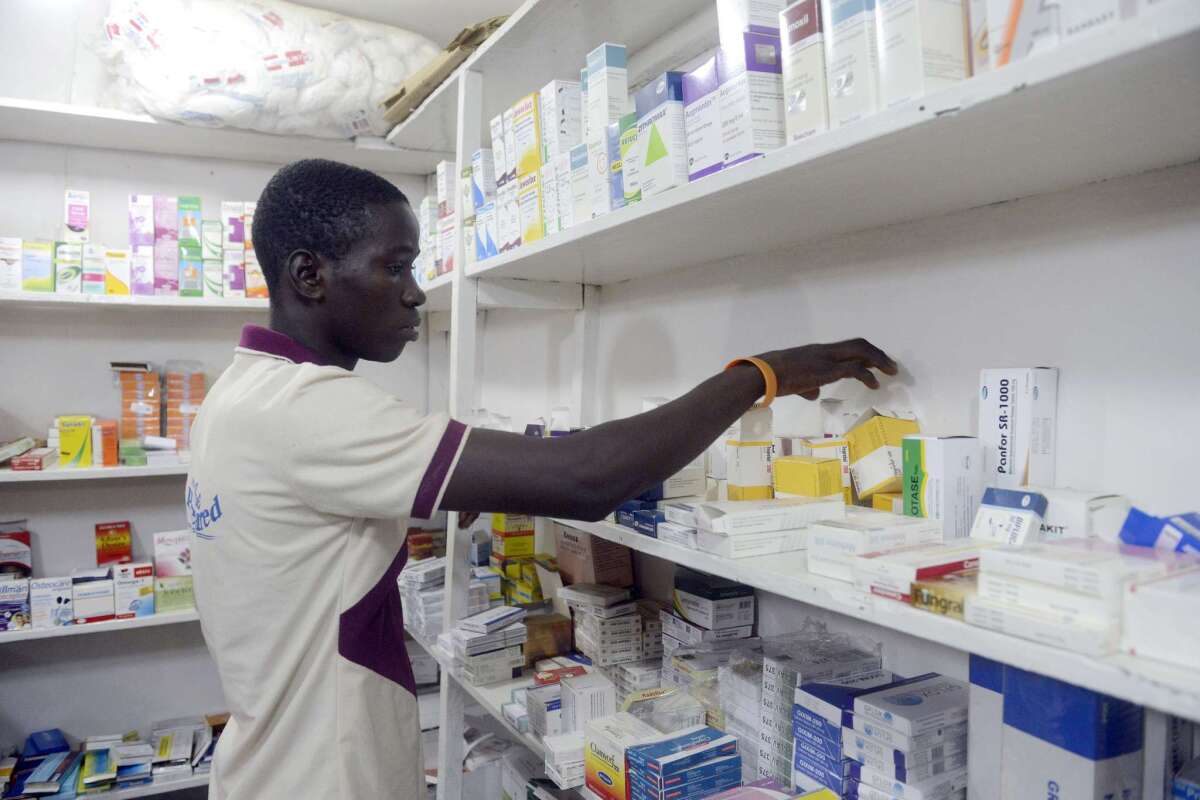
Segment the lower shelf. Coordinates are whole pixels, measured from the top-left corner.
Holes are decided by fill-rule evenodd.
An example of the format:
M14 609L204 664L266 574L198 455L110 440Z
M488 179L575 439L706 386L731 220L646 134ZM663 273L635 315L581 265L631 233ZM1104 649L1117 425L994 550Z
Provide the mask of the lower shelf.
M742 559L727 559L655 539L609 522L591 523L556 518L557 523L699 571L732 579L762 590L1034 672L1192 720L1200 720L1200 682L1193 671L1168 664L1125 655L1094 658L985 629L856 590L854 585L809 573L805 551Z
M137 798L150 797L191 788L204 787L209 784L209 774L193 775L163 780L137 786L90 795L88 797L104 798L104 800L131 800Z

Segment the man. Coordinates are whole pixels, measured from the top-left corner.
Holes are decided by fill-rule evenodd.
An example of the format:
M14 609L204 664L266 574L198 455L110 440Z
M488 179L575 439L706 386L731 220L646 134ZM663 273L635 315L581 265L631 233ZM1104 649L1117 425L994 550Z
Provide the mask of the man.
M232 716L218 747L210 787L213 800L261 798L420 798L424 788L412 675L404 649L397 575L405 562L406 518L429 518L436 510L513 512L594 520L688 464L764 394L798 394L814 400L822 384L850 376L877 388L872 368L894 375L896 366L884 353L862 340L776 351L722 371L682 397L646 414L604 424L570 437L545 440L466 427L441 412L423 416L352 372L359 359L391 362L418 336L419 308L425 300L411 269L418 252L418 223L402 192L372 172L312 159L284 167L271 179L258 202L252 236L272 297L269 329L247 325L231 365L210 390L192 430L192 459L187 491L196 599L207 644L213 654Z

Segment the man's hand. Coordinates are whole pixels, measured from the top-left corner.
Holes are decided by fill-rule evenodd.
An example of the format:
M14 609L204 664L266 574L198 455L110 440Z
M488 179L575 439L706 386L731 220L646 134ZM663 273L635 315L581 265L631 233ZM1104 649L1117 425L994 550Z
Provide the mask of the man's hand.
M814 344L766 353L758 356L772 366L778 380L778 396L797 394L809 400L817 400L821 386L846 378L857 379L871 389L878 389L880 384L870 368L875 368L888 375L897 375L897 365L887 354L864 339L859 338L830 344Z

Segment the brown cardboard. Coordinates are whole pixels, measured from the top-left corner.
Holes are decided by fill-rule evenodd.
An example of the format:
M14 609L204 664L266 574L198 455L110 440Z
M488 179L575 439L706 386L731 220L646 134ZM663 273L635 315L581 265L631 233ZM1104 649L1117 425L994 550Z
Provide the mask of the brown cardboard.
M584 583L604 584L621 587L630 587L633 583L631 551L625 546L604 540L573 528L555 525L555 536L558 566L565 584Z

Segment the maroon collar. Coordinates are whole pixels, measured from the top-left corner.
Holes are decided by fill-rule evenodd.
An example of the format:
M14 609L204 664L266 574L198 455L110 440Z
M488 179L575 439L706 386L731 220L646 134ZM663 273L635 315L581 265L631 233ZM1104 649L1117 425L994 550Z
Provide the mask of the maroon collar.
M297 364L310 363L327 367L330 363L317 353L288 336L276 331L256 325L248 324L243 327L239 346L248 349L287 359Z

